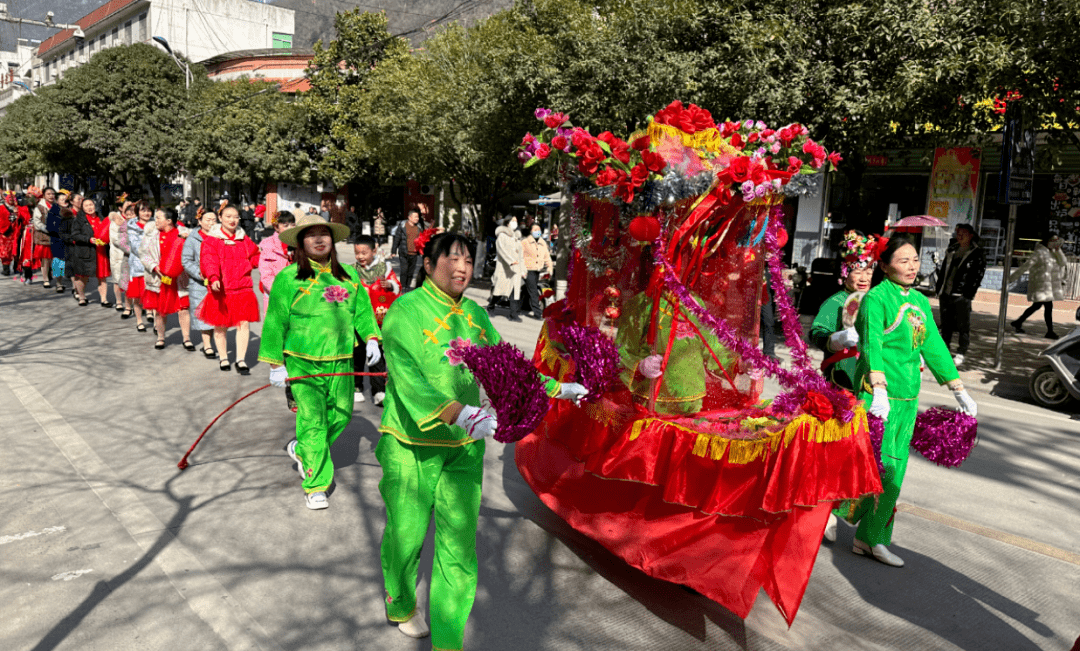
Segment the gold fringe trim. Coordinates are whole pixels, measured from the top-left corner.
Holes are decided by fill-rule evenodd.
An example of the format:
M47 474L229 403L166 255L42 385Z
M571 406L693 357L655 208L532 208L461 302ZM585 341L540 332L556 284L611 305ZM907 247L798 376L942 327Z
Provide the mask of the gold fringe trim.
M657 145L665 139L677 139L685 146L697 150L713 153L721 153L724 147L731 150L722 153L734 153L734 148L724 141L718 129L714 128L690 134L684 132L676 127L658 123L653 121L648 124L647 133L652 144Z

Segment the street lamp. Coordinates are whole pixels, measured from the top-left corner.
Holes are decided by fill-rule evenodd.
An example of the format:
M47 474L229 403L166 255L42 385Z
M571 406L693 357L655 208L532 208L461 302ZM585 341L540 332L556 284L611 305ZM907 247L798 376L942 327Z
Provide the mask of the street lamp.
M172 57L174 61L185 73L185 88L189 90L192 79L192 74L189 65L185 62L181 61L172 50L168 42L164 37L158 36L153 36L152 39L163 47L168 54Z
M19 87L30 93L31 95L36 96L36 94L32 88L24 82L19 80L15 80L11 82L13 86Z

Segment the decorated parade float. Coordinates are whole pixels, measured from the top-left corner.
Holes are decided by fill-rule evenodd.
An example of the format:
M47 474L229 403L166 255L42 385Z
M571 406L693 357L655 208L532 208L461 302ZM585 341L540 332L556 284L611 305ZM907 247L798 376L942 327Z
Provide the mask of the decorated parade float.
M688 586L745 618L762 587L790 625L807 585L830 510L837 501L864 497L882 491L866 413L850 393L829 384L813 366L783 279L779 252L785 235L778 214L785 193L805 186L806 176L837 162L796 123L776 130L754 121L716 123L707 110L675 102L648 119L646 127L624 139L607 132L594 136L572 124L567 116L539 108L540 133L526 135L518 155L525 165L554 164L574 199L570 217L572 249L566 298L549 307L532 362L543 372L564 382L582 382L591 392L582 404L556 400L537 428L517 443L516 461L522 475L544 503L577 529L649 575ZM786 368L758 348L760 306L770 285L795 368ZM771 400L761 400L765 376L775 377L783 391Z

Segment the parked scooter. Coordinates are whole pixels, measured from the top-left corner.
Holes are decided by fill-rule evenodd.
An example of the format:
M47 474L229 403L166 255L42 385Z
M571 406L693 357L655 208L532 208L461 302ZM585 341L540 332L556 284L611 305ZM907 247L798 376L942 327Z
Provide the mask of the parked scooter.
M1080 342L1080 326L1067 335L1057 340L1040 353L1049 363L1036 369L1032 374L1029 383L1029 391L1034 401L1045 408L1059 409L1075 406L1080 400ZM1077 320L1080 321L1080 309L1077 310Z

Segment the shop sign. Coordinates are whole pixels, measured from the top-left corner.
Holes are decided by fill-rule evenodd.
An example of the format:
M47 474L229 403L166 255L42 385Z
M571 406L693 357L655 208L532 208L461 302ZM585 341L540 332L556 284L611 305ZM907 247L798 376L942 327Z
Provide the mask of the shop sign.
M888 166L889 160L887 156L883 155L865 155L864 159L867 166L870 167L884 167Z
M935 150L934 161L930 182L931 194L927 212L949 224L950 229L961 223L974 224L978 187L980 175L981 150L973 148L959 147L957 148L939 148Z
M1080 174L1055 174L1053 178L1053 191L1050 210L1049 231L1065 240L1064 251L1068 254L1078 254L1077 246L1080 241Z
M1003 136L998 201L1005 204L1027 204L1032 202L1035 155L1035 133L1033 129L1025 129L1022 111L1019 102L1008 102L1005 118L1005 128Z

